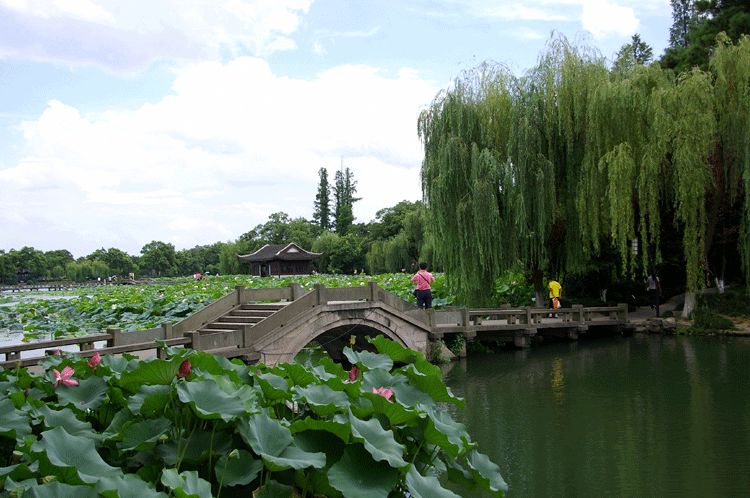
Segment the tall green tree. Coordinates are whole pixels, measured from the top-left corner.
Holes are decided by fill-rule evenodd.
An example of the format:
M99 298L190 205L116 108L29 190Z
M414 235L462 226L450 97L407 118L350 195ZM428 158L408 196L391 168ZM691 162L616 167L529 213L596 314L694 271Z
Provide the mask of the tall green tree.
M141 256L139 264L139 270L152 276L160 276L171 275L175 271L176 257L176 252L173 244L160 241L152 241L145 245L141 250Z
M335 203L334 224L336 232L340 235L345 235L352 225L354 220L353 209L353 204L361 199L354 197L356 190L356 182L350 169L346 167L335 172L334 197Z
M314 204L313 222L317 223L322 230L327 230L331 228L330 203L330 188L328 180L328 174L326 168L320 168L319 172L319 183Z
M672 48L684 48L688 46L688 35L689 31L696 19L695 0L670 0L672 11L673 24L670 28L669 35L669 46Z

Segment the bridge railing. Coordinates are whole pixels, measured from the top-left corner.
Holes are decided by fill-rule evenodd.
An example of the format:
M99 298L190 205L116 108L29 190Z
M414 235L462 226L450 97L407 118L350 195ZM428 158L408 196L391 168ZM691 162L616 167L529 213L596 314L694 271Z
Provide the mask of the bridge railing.
M245 328L243 332L243 347L247 348L259 346L276 331L290 322L303 313L320 304L320 289L316 289L305 294L291 302L282 309L270 315L253 326Z
M120 329L114 328L109 328L106 333L45 341L40 341L0 347L0 355L4 355L4 361L0 361L0 367L6 368L25 367L37 364L51 353L58 350L63 354L70 353L79 354L84 357L88 357L98 352L102 354L118 354L128 352L155 350L161 355L161 346L154 341L158 340L163 341L166 346L187 345L191 343L190 338L174 336L171 323L157 328L124 332ZM96 348L94 344L106 341L106 347ZM21 357L26 352L33 352L37 354L27 357ZM68 346L76 348L71 351Z

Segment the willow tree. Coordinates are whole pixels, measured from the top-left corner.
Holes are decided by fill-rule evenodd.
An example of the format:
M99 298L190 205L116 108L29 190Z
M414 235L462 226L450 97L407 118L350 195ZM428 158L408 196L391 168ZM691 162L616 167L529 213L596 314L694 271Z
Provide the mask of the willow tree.
M608 76L603 60L597 53L581 51L559 38L540 59L539 64L523 78L517 78L504 67L485 64L459 77L451 89L442 92L420 117L419 130L425 152L422 170L423 188L430 209L436 252L443 262L450 283L464 302L475 304L489 304L491 283L505 270L523 266L531 271L538 298L542 298L542 270L562 271L567 264L577 265L582 259L578 250L578 221L568 216L574 207L573 189L579 180L577 165L583 158L587 104L593 89Z
M660 244L666 225L675 226L682 239L686 289L690 295L703 287L717 219L733 217L731 208L741 192L744 206L740 247L746 274L750 277L750 173L748 144L750 87L750 43L746 38L735 45L725 42L717 48L708 73L696 69L675 77L670 71L639 65L626 72L609 72L604 60L595 53L572 47L564 40L554 40L535 68L518 80L503 68L485 65L463 75L420 116L419 131L424 144L423 185L434 225L436 248L443 258L449 279L465 303L488 303L490 283L505 269L520 264L533 271L538 292L541 286L541 271L579 271L605 249L619 252L619 269L630 276L661 260ZM637 238L646 248L637 257L630 249Z

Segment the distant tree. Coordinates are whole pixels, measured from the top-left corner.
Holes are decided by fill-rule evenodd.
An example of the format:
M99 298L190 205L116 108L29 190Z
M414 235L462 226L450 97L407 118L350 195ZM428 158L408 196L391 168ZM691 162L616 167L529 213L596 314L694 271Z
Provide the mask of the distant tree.
M314 262L317 270L326 273L331 273L350 274L365 267L365 239L354 234L350 234L342 236L337 233L325 232L313 243L313 251L324 254Z
M173 274L175 269L176 257L175 248L173 244L160 241L152 241L145 245L141 248L140 271L144 272L153 276L161 276Z
M353 178L353 174L348 167L337 171L335 175L334 195L335 203L335 232L341 235L346 235L354 220L353 209L353 203L361 199L354 197L357 182Z
M688 34L690 27L694 24L696 16L695 5L695 0L669 0L672 7L672 15L673 23L670 29L669 46L673 48L682 47L687 47L688 43Z
M717 36L724 31L727 41L737 42L742 35L750 34L750 3L746 0L702 0L691 2L684 1L672 2L673 12L673 18L678 25L673 27L675 31L674 44L670 35L670 44L662 58L661 63L663 67L671 68L678 72L682 72L697 66L705 71L708 67L709 60L717 45Z
M60 279L65 277L65 266L69 263L75 260L71 253L67 250L56 250L48 251L44 253L47 268L46 275L49 278Z
M328 180L328 176L326 168L320 168L319 173L319 184L314 205L313 220L321 229L326 230L331 228L330 211L330 186Z
M108 267L110 272L114 275L126 276L129 273L135 271L135 265L130 255L120 249L114 248L107 249L101 248L86 256L86 259L90 261L103 261Z
M637 66L649 65L653 59L653 49L641 39L639 34L635 33L631 38L631 42L622 46L617 55L613 69L618 72L625 72Z

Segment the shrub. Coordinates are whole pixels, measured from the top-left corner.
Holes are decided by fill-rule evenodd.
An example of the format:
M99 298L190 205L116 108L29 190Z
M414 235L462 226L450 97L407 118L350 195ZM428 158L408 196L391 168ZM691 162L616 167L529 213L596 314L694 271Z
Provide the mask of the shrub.
M442 382L439 369L427 362L424 356L380 337L371 341L381 354L344 350L353 367L350 372L326 358L310 369L297 364L247 366L242 363L187 349L169 349L169 359L138 360L131 357L105 357L100 360L53 356L43 362L45 373L0 369L0 459L0 487L13 496L135 496L139 498L175 496L295 496L361 497L411 496L416 497L456 497L441 483L454 483L501 496L507 488L496 465L478 451L462 424L455 422L445 410L444 404L464 405Z

